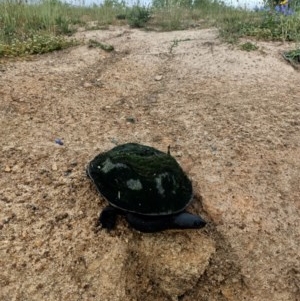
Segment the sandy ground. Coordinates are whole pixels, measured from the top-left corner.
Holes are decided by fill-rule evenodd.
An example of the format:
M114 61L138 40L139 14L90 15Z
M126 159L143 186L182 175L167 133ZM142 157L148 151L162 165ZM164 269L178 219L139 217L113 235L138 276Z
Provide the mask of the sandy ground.
M299 74L281 58L280 51L291 46L279 43L258 43L259 51L247 53L219 41L216 29L194 30L165 33L145 32L124 27L112 28L108 30L77 33L78 37L86 41L92 39L113 45L116 50L109 53L97 48L88 48L87 44L64 51L36 57L29 61L5 62L1 65L0 78L1 173L0 184L0 300L73 300L161 300L300 301L300 97ZM209 223L205 229L187 231L168 231L156 234L143 234L132 230L121 217L116 228L109 233L95 228L98 214L106 204L85 175L85 165L97 154L124 142L137 142L153 146L165 152L170 144L172 152L194 183L195 199L189 210L204 217ZM62 147L54 142L57 137L63 140Z

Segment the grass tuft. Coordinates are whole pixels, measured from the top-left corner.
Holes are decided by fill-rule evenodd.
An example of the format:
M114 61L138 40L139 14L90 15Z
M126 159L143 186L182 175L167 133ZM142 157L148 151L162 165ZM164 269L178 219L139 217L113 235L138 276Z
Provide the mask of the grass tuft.
M138 1L134 6L127 6L123 0L104 0L103 4L90 6L74 6L64 3L59 0L36 0L30 4L17 0L0 0L0 56L16 56L47 52L62 49L74 45L75 41L67 38L75 33L78 28L83 28L87 30L98 29L107 29L110 24L121 25L127 24L132 27L166 31L179 30L191 28L205 28L213 26L219 28L220 36L224 41L236 44L241 37L252 37L252 39L269 40L293 41L300 42L300 13L298 5L300 1L294 0L293 15L286 15L276 12L271 3L268 9L255 12L225 6L223 2L215 0L153 0L152 6L141 6ZM249 45L244 45L245 50L253 50Z
M14 39L8 44L0 44L0 56L9 57L23 56L26 55L41 54L55 51L64 49L78 44L78 42L74 40L68 40L63 36L58 36L48 35L42 34L44 35L33 35L32 37L25 40Z
M100 48L104 50L105 51L110 52L114 50L114 47L111 45L99 42L95 40L91 39L90 38L88 45L89 48Z
M248 51L246 52L254 51L258 49L258 48L259 47L254 44L250 42L247 42L243 43L239 46L241 50Z
M298 48L292 50L284 52L283 54L283 58L289 62L295 69L299 70L300 68L300 49Z
M136 28L141 28L145 27L146 23L149 21L150 17L150 9L144 6L135 5L130 9L129 10L126 18L128 21L128 23L131 27Z

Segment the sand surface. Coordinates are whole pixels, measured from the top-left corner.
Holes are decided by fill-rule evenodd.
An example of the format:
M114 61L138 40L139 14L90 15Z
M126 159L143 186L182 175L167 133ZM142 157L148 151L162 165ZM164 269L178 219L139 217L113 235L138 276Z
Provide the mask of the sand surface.
M280 53L292 46L287 44L258 42L259 50L249 53L220 42L216 29L194 30L163 33L145 32L124 27L112 27L108 30L81 32L76 35L86 43L60 52L35 57L27 61L2 61L0 75L0 132L1 146L0 169L0 301L7 301L129 300L240 301L300 301L300 98L299 73L283 60ZM98 153L127 142L136 142L152 146L166 152L169 144L172 155L176 158L193 182L195 198L189 210L204 217L209 223L205 229L186 231L167 231L155 234L142 234L131 229L123 218L119 219L116 229L109 233L95 228L99 213L107 204L85 176L85 165ZM90 39L113 45L116 50L109 53L97 48L89 48L86 42ZM54 142L56 138L63 140L63 146Z

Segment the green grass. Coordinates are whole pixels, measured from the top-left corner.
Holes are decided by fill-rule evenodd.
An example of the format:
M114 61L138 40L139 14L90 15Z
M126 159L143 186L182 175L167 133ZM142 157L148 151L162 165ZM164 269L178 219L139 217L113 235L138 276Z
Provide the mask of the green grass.
M3 56L12 57L28 55L37 54L41 54L64 49L71 46L78 44L75 40L68 40L61 36L48 35L44 34L40 35L33 35L24 40L14 39L11 40L10 43L6 43L0 44L0 57Z
M300 49L299 47L290 51L287 51L283 53L283 58L290 62L293 67L298 70L300 69Z
M241 50L248 51L246 52L254 51L258 49L258 48L259 47L254 44L250 42L247 42L243 43L239 46Z
M138 5L134 5L130 10L129 8L125 17L128 21L128 24L132 27L138 28L142 28L145 27L146 23L149 21L151 12L150 13L150 9L146 7Z
M132 27L143 28L147 30L158 30L162 31L181 30L189 28L205 28L213 26L218 28L222 39L230 43L237 43L241 37L253 37L251 39L293 41L300 42L300 16L299 11L291 16L278 15L272 10L268 12L254 12L231 8L212 0L154 0L151 7L141 6L138 1L134 6L129 7L119 0L105 0L102 5L89 7L72 6L56 0L42 0L33 4L20 4L15 0L0 0L0 56L19 56L53 51L70 47L78 42L71 38L78 28L82 27L88 30L108 28L111 24L120 25L127 24ZM246 44L245 51L250 46Z
M0 0L0 56L18 56L30 54L43 53L66 48L78 43L73 39L68 38L75 32L77 28L82 27L96 29L100 29L115 22L115 18L116 14L122 12L124 9L123 5L106 1L105 5L92 7L74 7L56 0L46 0L32 4L19 4L13 0Z
M110 52L114 50L114 47L111 45L99 42L95 40L91 39L90 39L88 43L88 47L91 48L100 48L104 50L105 51Z
M299 41L300 35L300 19L298 14L291 16L280 15L273 13L268 13L244 12L237 14L231 14L219 20L218 24L220 28L220 33L223 38L228 41L233 42L237 41L240 37L254 37L261 40L270 40L274 41L278 40L287 41Z

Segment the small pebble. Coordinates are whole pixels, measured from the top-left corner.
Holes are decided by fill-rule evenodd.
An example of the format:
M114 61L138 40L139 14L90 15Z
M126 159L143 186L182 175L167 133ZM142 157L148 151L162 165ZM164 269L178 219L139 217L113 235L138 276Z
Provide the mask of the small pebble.
M93 86L91 83L87 82L86 81L83 85L84 88L89 88Z
M60 213L62 214L57 214L59 215L55 216L55 221L57 222L65 219L70 216L69 215L68 213Z
M58 138L56 138L55 141L55 143L59 145L63 145L64 144L62 140Z
M11 172L11 168L8 166L6 166L4 170L6 172Z
M71 171L73 170L69 169L64 172L64 176L68 176L73 172Z
M131 123L135 123L136 122L135 118L131 117L127 117L126 120L127 122Z

